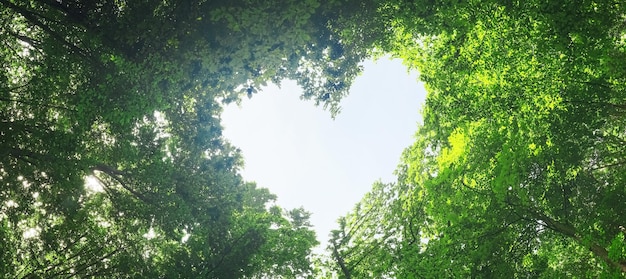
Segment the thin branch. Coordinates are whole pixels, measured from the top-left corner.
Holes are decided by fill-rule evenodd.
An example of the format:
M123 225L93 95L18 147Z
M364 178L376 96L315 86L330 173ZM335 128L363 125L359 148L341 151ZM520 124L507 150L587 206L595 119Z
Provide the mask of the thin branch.
M26 12L32 15L42 19L47 22L52 22L58 24L63 25L65 24L61 21L57 19L50 18L50 17L41 13L37 11L31 10L27 10L26 8L15 5L17 7ZM19 13L23 15L20 11Z
M494 231L482 234L483 235L478 236L478 239L480 239L497 235L503 232L508 229L511 225L515 224L520 221L524 219L522 218L518 218L514 220L505 224L505 225L499 228Z
M380 244L384 241L382 240L386 240L393 235L393 232L389 231L384 237L380 239L376 239L370 246L368 250L365 251L357 261L353 264L353 268L352 269L357 266L375 249L380 246Z
M10 35L21 41L30 45L30 46L37 47L41 45L41 42L35 39L19 34L10 30L4 30Z
M626 161L621 161L613 163L604 165L591 168L587 169L590 171L600 170L602 169L619 166L626 164Z
M19 103L23 104L36 106L43 107L59 109L67 111L76 112L78 111L70 108L55 105L51 105L30 101L26 101L15 99L4 98L0 98L0 101L11 102ZM21 87L14 87L19 88L24 86L19 86ZM14 89L14 88L10 88L9 90Z
M40 2L41 2L50 6L51 7L64 13L67 15L71 14L71 12L68 8L67 6L63 6L61 1L39 0L37 1Z
M98 164L93 167L92 166L92 171L99 171L110 175L112 174L121 176L125 176L130 175L130 173L123 171L117 169L107 165L103 164Z
M216 271L218 267L220 267L225 260L227 255L229 255L235 246L237 246L239 242L240 241L246 237L250 235L251 230L249 228L249 230L242 234L233 241L231 245L229 245L222 250L220 259L218 261L206 274L210 274Z
M83 237L87 236L88 232L85 232L85 233L79 236L72 242L66 245L64 248L57 252L58 253L60 254L67 253L69 248L75 246L75 244L79 242ZM60 261L59 262L55 264L48 267L44 272L47 273L54 269L55 268L60 266L65 263ZM69 258L64 261L69 261L73 256Z
M27 87L30 83L30 81L26 83L21 85L7 88L3 89L2 91L7 93L14 92L20 89Z
M2 3L18 13L35 25L43 30L48 34L76 53L82 56L89 58L90 56L86 54L86 52L75 45L67 41L60 35L36 17L46 18L43 16L19 6L7 0L0 0L0 3ZM57 20L46 19L51 21L55 21Z
M412 239L409 241L408 245L411 246L416 242L417 242L418 236L417 238L416 234L413 229L414 223L414 219L417 219L412 216L409 219L409 233Z
M21 57L20 50L15 49L15 46L10 44L9 43L7 40L3 40L2 43L5 45L6 49L10 49L16 57L18 57L23 59L25 59Z
M57 159L45 154L35 153L31 151L15 148L9 148L8 155L10 155L15 158L24 160L34 165L36 165L35 163L27 159L34 159L40 162L52 161Z
M337 245L334 239L330 241L333 246L333 256L335 259L346 279L350 279L351 277L351 270L347 268L347 267L342 256L339 254Z
M73 278L81 272L92 266L94 266L99 262L110 257L119 252L122 248L119 247L114 250L106 254L83 265L68 276L68 278ZM102 247L98 252L102 251L103 249Z
M373 211L378 208L374 205L373 205L365 212L366 213L359 216L361 218L358 218L356 223L352 226L351 227L347 234L348 238L350 238L355 232L361 228L361 226L365 224L366 218ZM344 244L344 240L340 241L340 244ZM361 203L360 201L358 205L362 204Z
M92 249L87 249L89 248L86 247L82 248L73 255L64 261L66 262L65 263L69 265L65 267L65 268L51 275L49 275L49 277L53 277L62 275L71 274L71 269L73 269L73 266L71 266L70 261L71 260L79 257L85 255L97 253L103 250L105 248L103 247L96 247Z
M129 192L138 199L147 204L150 204L151 202L145 195L131 188L123 178L123 176L127 176L131 174L130 173L116 169L103 164L99 164L93 167L92 166L92 171L98 171L104 173L116 181L123 188Z
M607 84L603 84L595 82L589 81L581 81L573 79L570 79L567 81L580 84L582 84L594 86L598 86L602 87L606 89L613 89Z
M95 277L102 278L111 278L114 276L104 276L107 275L112 275L114 270L118 268L119 264L115 264L117 265L112 265L107 268L103 267L89 274L85 274L85 278L97 278Z
M478 194L483 194L482 192L475 188L473 188L466 184L463 180L465 175L463 173L461 177L459 180L462 185L466 188Z

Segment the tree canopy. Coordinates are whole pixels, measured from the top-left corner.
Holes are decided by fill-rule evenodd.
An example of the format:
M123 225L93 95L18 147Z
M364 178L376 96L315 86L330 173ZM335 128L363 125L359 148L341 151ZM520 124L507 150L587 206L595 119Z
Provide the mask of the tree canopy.
M12 278L103 277L195 278L290 277L310 273L309 252L317 243L306 213L303 209L285 210L273 205L274 196L266 190L244 181L238 172L243 163L238 149L221 136L220 112L222 104L238 101L243 95L250 97L268 82L280 83L282 79L294 79L304 88L303 98L325 106L334 114L338 111L338 102L360 70L359 64L370 51L364 44L345 44L339 37L343 24L362 10L340 1L28 1L0 0L0 64L0 126L1 236L0 273Z
M398 278L487 278L504 276L515 278L581 278L622 277L626 271L625 212L624 116L625 54L624 4L612 1L570 3L566 1L528 1L520 2L496 1L427 3L418 1L413 5L398 2L395 22L396 39L387 45L389 51L404 59L407 66L418 69L428 91L423 117L414 145L405 150L398 172L398 182L391 188L399 193L385 203L361 201L388 211L386 220L395 220L386 232L402 231L400 244L383 247L393 260L381 256L376 263L387 265L386 276ZM366 251L362 245L350 242L352 235L341 235L340 240L354 256ZM352 229L370 233L387 222L373 222L362 227L353 222ZM343 262L356 262L359 256L336 257L331 269L340 270ZM342 273L341 278L359 277L358 270L373 266L368 263ZM344 218L362 219L370 215L357 207ZM381 235L371 235L361 242L375 241ZM343 217L339 222L340 230L345 226ZM375 183L372 195L379 191ZM329 251L336 249L331 241ZM387 206L392 202L403 206Z
M620 278L626 273L626 117L626 6L618 1L391 1L316 0L294 1L112 1L0 0L0 253L0 273L10 278L302 278L486 278L506 276L516 278ZM429 92L414 143L404 151L393 183L375 182L368 194L338 221L323 258L315 258L310 251L318 244L305 208L285 209L275 205L273 193L241 178L242 156L223 136L220 115L223 105L253 97L267 83L293 79L304 89L301 98L325 107L335 116L355 77L360 73L362 60L390 53L418 71Z

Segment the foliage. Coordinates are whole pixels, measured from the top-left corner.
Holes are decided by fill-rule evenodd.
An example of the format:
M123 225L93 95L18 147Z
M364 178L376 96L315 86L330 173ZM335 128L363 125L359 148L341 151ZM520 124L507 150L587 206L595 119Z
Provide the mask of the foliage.
M242 164L241 154L222 137L220 119L221 105L257 92L268 82L280 83L282 79L295 79L304 87L304 98L325 106L334 114L339 110L338 103L359 71L359 64L369 53L366 43L345 45L340 38L344 26L338 24L360 14L349 1L58 1L42 0L24 1L0 0L0 64L0 182L1 274L12 278L59 277L166 277L252 278L267 276L292 278L310 272L309 251L316 243L306 212L301 209L287 211L272 206L274 197L265 190L244 182L238 172Z
M623 205L626 201L624 150L624 112L626 73L620 65L626 61L625 34L623 19L626 9L621 3L610 1L571 3L564 1L541 2L477 1L387 2L381 12L391 18L395 39L383 45L411 67L419 70L428 92L422 123L416 135L416 142L404 152L399 173L398 202L405 207L390 207L391 213L384 219L400 221L385 230L403 231L399 246L383 249L394 256L393 264L387 265L386 276L398 278L488 278L505 276L515 278L620 278L626 270L623 236L626 212ZM356 220L367 217L358 206L345 217ZM373 231L383 222L371 222L358 230ZM366 252L365 248L353 245L356 254ZM376 264L387 264L387 258L381 257ZM369 235L362 242L373 241L376 237ZM351 236L340 236L342 240L349 241ZM340 218L340 231L345 226Z
M328 250L332 260L325 263L327 269L332 271L339 278L385 278L394 274L394 264L397 260L395 250L399 246L401 238L401 232L396 225L402 222L394 214L400 210L400 205L397 198L398 194L396 185L379 182L375 182L371 192L367 193L348 215L338 219L339 229L332 231Z
M626 273L626 211L625 164L626 54L625 5L615 1L584 1L574 4L567 1L354 1L350 0L260 1L108 1L0 0L0 203L0 273L12 278L97 277L197 278L315 278L452 278L475 277L552 278L616 278ZM404 152L395 183L377 182L332 233L327 258L311 259L311 248L317 244L304 209L286 210L273 205L274 195L242 179L238 172L243 163L240 153L221 136L220 106L252 96L268 83L293 78L303 87L303 97L338 114L340 101L359 72L362 59L388 52L404 59L406 66L419 70L429 92L415 143Z

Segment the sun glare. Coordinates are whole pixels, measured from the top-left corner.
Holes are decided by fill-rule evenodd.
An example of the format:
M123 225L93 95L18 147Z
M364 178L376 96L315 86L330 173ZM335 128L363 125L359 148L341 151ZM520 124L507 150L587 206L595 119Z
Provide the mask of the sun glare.
M102 185L96 177L92 175L90 175L85 177L85 185L86 189L91 191L94 192L104 192L104 189Z

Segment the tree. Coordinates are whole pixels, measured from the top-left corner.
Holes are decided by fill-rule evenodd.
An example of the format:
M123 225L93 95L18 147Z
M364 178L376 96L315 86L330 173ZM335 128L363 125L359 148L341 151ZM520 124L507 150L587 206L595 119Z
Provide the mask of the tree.
M624 222L623 151L624 126L623 115L625 72L617 65L624 62L624 5L610 1L580 3L576 5L563 1L514 3L509 1L466 2L388 1L379 8L380 15L388 17L393 35L380 40L380 47L404 59L407 66L418 69L428 91L422 122L416 136L416 142L404 152L397 182L407 189L399 198L405 213L386 218L400 221L385 230L402 231L401 241L394 253L395 264L384 271L397 278L487 277L507 275L514 278L595 277L621 277L626 270L623 235ZM337 249L336 263L351 272L350 260ZM351 226L340 223L339 237L333 238L330 245L351 237L341 233ZM349 253L366 253L366 246L348 245ZM356 210L354 221L367 217L366 213ZM377 261L372 266L384 265L387 259L372 257ZM377 228L375 221L363 230ZM343 271L345 278L351 273Z
M612 3L600 3L576 6L559 3L553 7L566 8L568 14L550 15L550 8L534 2L517 5L493 3L465 4L454 8L459 13L450 26L441 26L435 35L425 33L420 42L399 47L412 65L418 69L429 91L422 125L415 145L408 150L404 159L409 168L409 182L418 186L414 194L418 205L433 222L422 236L430 239L426 252L448 259L440 265L439 272L451 276L489 277L495 274L514 274L519 277L564 274L574 277L598 276L625 270L622 237L623 209L617 205L622 203L622 149L620 145L624 123L620 116L624 73L612 66L614 59L624 61L623 43L615 36L624 32L617 18L624 14L623 7ZM585 263L580 267L567 271L558 264L565 261ZM441 17L448 12L439 11ZM582 21L586 24L569 24Z
M243 163L239 151L222 137L219 115L222 104L239 100L240 96L259 89L267 82L279 83L284 78L296 79L305 89L305 98L326 106L335 114L338 110L338 103L359 71L358 63L369 54L365 44L344 45L340 35L342 26L331 25L359 14L349 3L334 1L268 1L253 3L246 1L62 1L26 1L0 0L0 64L0 156L2 247L1 273L11 277L191 277L238 278L260 276L276 265L282 267L270 275L290 277L309 272L307 250L316 244L304 210L287 213L266 207L273 199L267 192L245 183L237 172ZM85 180L90 180L97 190L86 189ZM290 236L290 245L284 245L283 240Z
M399 243L400 232L396 226L401 208L397 201L398 194L396 185L383 183L379 181L374 183L372 189L360 202L356 204L353 210L338 220L339 229L332 231L327 250L332 259L332 266L327 268L335 271L339 278L383 278L393 274L396 248Z

